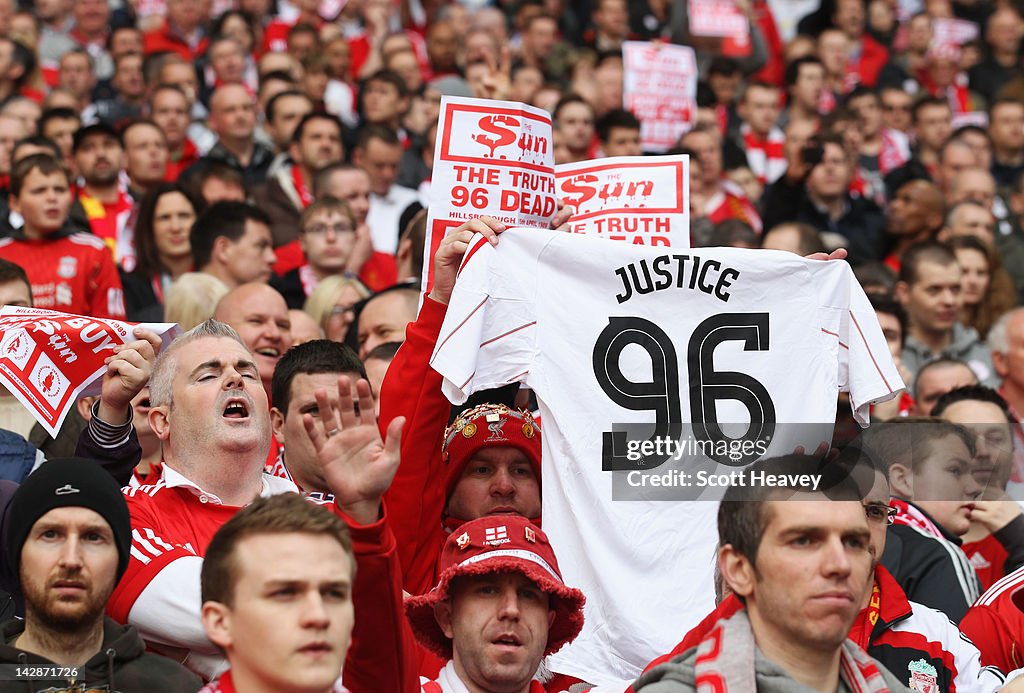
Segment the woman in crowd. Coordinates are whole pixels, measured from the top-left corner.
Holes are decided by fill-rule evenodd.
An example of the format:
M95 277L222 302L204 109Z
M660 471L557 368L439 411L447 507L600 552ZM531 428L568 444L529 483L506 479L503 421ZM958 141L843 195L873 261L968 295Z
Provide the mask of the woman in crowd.
M314 318L323 330L326 338L334 341L343 342L349 327L354 319L353 307L362 300L369 297L370 293L364 284L357 279L340 276L331 276L322 280L304 304L304 311Z
M962 271L961 285L963 304L961 319L964 324L975 328L983 339L999 316L1016 305L1016 298L1012 280L1003 268L999 256L978 239L972 236L956 236L947 241L955 254Z
M196 216L195 205L188 194L177 183L163 183L156 186L143 197L140 203L134 238L137 262L133 271L123 276L127 312L129 320L150 321L163 319L164 296L173 281L193 268L189 235Z

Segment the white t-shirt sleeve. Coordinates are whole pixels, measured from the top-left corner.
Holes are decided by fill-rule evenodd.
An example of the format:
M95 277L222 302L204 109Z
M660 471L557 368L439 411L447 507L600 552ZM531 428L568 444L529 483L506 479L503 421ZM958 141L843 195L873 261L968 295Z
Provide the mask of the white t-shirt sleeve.
M841 319L844 348L840 348L841 372L840 390L849 392L854 417L863 427L868 425L870 418L870 406L897 397L905 386L891 355L874 310L851 270L844 267L848 276L849 288L849 305L845 315Z
M526 380L535 359L537 338L537 319L534 292L536 273L536 254L512 237L515 233L528 234L530 230L507 231L501 238L498 247L492 247L482 236L475 238L467 250L430 365L445 378L441 388L451 402L461 405L473 392Z

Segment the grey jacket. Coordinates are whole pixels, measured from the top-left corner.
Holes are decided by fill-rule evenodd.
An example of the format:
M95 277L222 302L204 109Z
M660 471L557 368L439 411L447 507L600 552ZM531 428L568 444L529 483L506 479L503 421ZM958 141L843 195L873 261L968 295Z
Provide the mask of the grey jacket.
M680 656L643 674L632 686L634 693L696 693L694 666L698 648L693 648ZM757 693L815 693L814 689L803 685L792 679L781 667L766 659L758 648L755 657L755 673L757 684ZM908 688L881 664L875 661L891 693L910 693ZM841 677L838 689L839 693L851 693L851 689ZM742 691L736 693L755 693L752 691Z
M981 384L996 388L1001 382L993 367L990 350L974 328L967 327L958 322L954 324L951 343L939 354L933 354L928 347L908 336L901 355L903 364L911 373L915 380L918 371L927 363L941 357L957 359L967 363L976 374ZM912 387L912 383L907 383L908 387Z

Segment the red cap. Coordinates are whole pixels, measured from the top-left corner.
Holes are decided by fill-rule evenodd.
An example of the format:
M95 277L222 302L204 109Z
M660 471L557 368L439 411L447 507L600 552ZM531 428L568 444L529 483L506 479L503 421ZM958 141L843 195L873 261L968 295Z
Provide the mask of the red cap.
M519 449L529 458L539 484L541 477L540 463L541 459L541 430L528 410L512 410L507 405L483 404L462 412L446 430L442 451L442 458L447 467L446 476L446 499L450 496L468 462L476 452L485 447L511 446Z
M489 516L465 523L448 537L441 556L439 582L429 593L407 599L404 607L417 640L430 651L444 658L452 658L452 642L442 631L434 616L434 605L448 598L451 581L459 576L514 572L523 574L551 597L551 608L556 614L549 630L545 656L557 651L577 636L583 627L585 597L581 591L564 585L553 549L544 533L526 518L515 516Z

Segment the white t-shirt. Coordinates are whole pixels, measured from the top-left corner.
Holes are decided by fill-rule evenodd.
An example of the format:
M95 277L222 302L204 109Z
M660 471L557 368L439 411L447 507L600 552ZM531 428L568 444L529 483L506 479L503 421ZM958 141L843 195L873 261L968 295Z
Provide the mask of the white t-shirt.
M768 454L790 453L797 444L811 450L831 435L839 390L848 391L857 420L866 425L870 403L893 398L903 387L871 307L846 262L809 261L781 251L722 248L673 251L542 230L517 229L504 232L496 249L478 237L467 251L431 364L444 378L445 395L458 404L474 391L520 381L537 391L543 422L543 526L553 543L566 583L581 588L587 597L585 630L576 641L551 658L550 668L598 684L634 677L652 658L669 650L713 608L713 567L717 535L715 502L612 501L617 497L710 498L701 488L636 489L627 482L633 471L603 471L606 439L618 424L702 420L710 431L720 422L736 438L747 429L766 441ZM736 468L701 459L702 468L727 473ZM819 423L810 429L788 423Z

